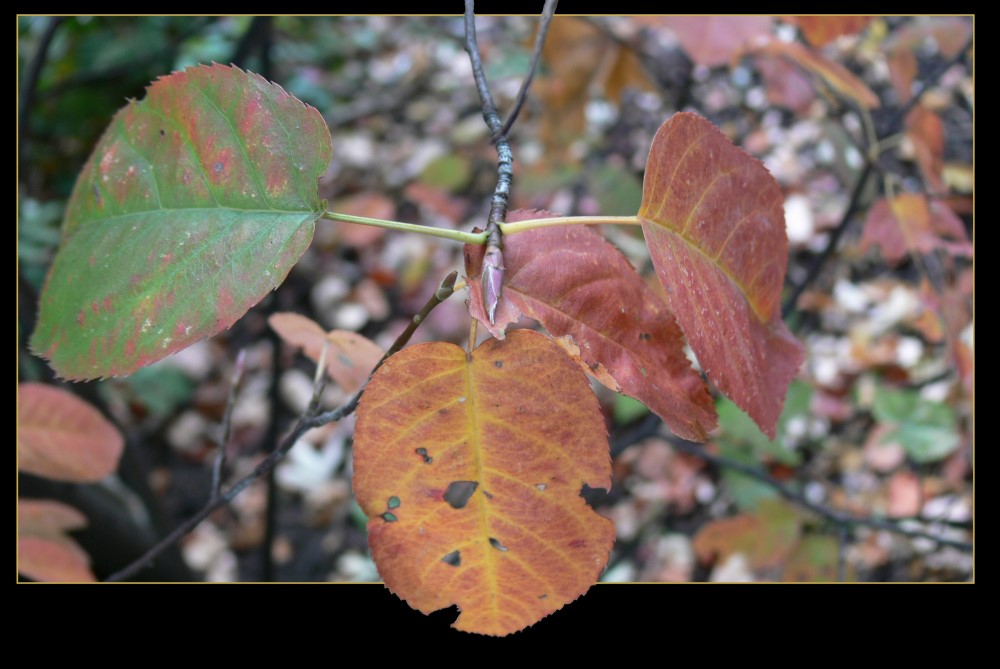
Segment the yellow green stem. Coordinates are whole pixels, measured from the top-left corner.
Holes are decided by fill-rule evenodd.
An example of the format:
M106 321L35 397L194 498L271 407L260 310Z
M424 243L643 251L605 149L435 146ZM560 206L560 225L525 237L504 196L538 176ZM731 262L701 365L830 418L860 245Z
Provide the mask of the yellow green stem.
M637 225L641 223L637 216L594 216L590 217L558 217L530 219L509 223L501 223L499 227L504 235L509 235L534 229L553 226L566 225L618 224L631 225Z
M463 243L482 245L486 242L486 233L473 233L386 220L351 215L333 212L325 212L320 216L324 219L377 227L394 230L410 232L447 239Z

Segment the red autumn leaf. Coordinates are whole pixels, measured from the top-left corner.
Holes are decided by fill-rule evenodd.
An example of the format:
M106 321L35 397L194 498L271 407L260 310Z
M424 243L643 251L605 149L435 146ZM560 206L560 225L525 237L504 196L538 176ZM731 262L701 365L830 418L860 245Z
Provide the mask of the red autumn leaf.
M503 340L489 339L468 356L463 349L448 343L419 344L405 349L388 360L371 380L358 409L354 448L354 490L359 504L369 517L368 532L371 553L388 588L425 614L456 603L462 612L454 627L479 634L505 635L527 627L579 597L595 582L606 562L614 540L614 524L594 512L579 494L583 484L607 489L612 481L606 429L596 400L582 371L547 336L519 329Z
M703 442L717 423L713 403L706 386L685 355L683 336L664 300L647 286L622 254L596 232L580 225L536 229L506 237L504 244L505 284L501 300L521 313L540 322L580 364L606 386L640 400L664 420L680 437ZM477 278L481 269L483 246L467 245L465 257L470 289L470 311L483 325L490 326L482 306L482 289ZM511 212L509 222L553 215L545 212ZM503 336L501 328L491 327L496 336ZM511 312L501 309L505 321Z
M18 386L18 414L17 445L19 470L62 481L90 482L99 481L116 470L124 443L119 431L102 416L98 410L67 391L41 383L25 383Z
M806 40L813 46L818 47L825 45L839 37L857 33L864 29L874 18L873 16L790 16L783 19L798 26Z
M868 109L880 107L880 99L867 85L843 66L822 56L815 51L798 43L781 41L773 39L767 39L758 42L748 50L751 53L783 58L797 65L807 72L819 78L840 95L856 102L860 107Z
M375 343L359 334L344 330L324 331L322 327L310 319L295 313L277 313L271 315L268 320L269 324L287 344L296 347L302 347L306 356L318 363L320 359L325 341L327 348L326 362L329 375L345 392L352 393L362 386L375 366L383 355L382 349Z
M874 244L879 246L883 257L889 265L895 266L902 262L910 252L927 255L939 247L954 255L972 257L972 246L968 241L964 225L945 204L935 201L929 201L923 194L905 193L891 199L881 198L869 209L861 242L861 252L867 252Z
M763 165L729 142L713 124L693 113L679 113L661 126L654 139L645 172L640 219L657 274L667 293L668 302L709 379L742 409L772 438L789 384L803 360L802 348L781 320L780 303L788 250L781 189Z
M696 64L714 67L728 64L746 46L760 36L770 34L774 19L766 16L671 16L669 17L637 17L637 20L649 25L667 27L674 33L686 52Z
M696 554L701 562L708 563L723 560L736 553L744 553L752 569L764 569L780 566L798 544L801 528L801 518L795 509L782 500L761 500L754 514L743 514L709 522L698 531L693 543Z
M34 580L43 581L81 582L97 580L89 567L89 557L65 532L69 530L84 528L87 524L86 518L76 509L55 501L18 499L18 572Z

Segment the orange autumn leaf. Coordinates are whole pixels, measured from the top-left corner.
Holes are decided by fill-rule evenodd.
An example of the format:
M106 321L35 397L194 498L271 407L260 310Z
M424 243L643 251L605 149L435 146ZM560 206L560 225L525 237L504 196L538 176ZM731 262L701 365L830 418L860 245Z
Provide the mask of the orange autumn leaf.
M639 216L656 272L667 293L668 302L708 378L753 419L765 434L773 438L787 388L803 360L803 349L781 320L780 301L788 253L781 188L760 162L733 145L713 124L693 113L679 113L661 126L653 141L646 168Z
M450 343L431 343L412 346L391 357L372 379L358 408L354 450L354 489L358 502L369 518L368 533L372 555L388 588L424 614L456 604L462 612L454 627L479 634L505 635L527 627L582 595L598 579L614 541L614 524L594 512L580 495L582 485L608 489L611 475L606 428L596 399L583 372L547 336L519 329L502 340L489 339L470 354Z
M39 383L22 383L18 388L17 449L19 470L62 481L97 482L115 471L124 446L124 440L118 431L97 409L66 390Z
M806 40L815 47L819 47L829 43L841 36L855 34L864 29L874 18L873 16L789 16L783 18L788 22L798 26Z
M506 237L504 244L505 281L498 324L522 314L539 321L587 371L609 388L640 400L663 419L681 438L703 442L717 423L713 401L699 374L693 369L684 352L684 338L665 301L645 283L622 254L595 231L580 225L536 229ZM470 312L497 337L503 337L503 327L491 324L483 308L482 289L479 280L484 247L467 244L465 258L470 290ZM553 215L546 212L515 211L508 216L509 222Z
M593 24L579 17L556 16L552 19L542 50L542 60L545 69L535 80L532 93L541 103L542 116L539 135L551 153L564 150L582 135L586 127L585 106L592 92L602 93L608 100L620 105L623 92L630 87L646 90L657 90L632 50L616 43Z
M749 49L750 53L765 55L788 60L822 81L838 94L853 101L861 107L868 109L880 107L879 97L860 79L843 66L822 56L817 52L798 43L783 42L775 39L763 39Z
M972 257L972 248L961 220L943 203L928 200L922 193L904 193L892 198L881 198L871 207L867 216L861 242L861 252L867 252L874 244L879 246L883 257L889 265L897 266L911 253L926 254L940 248L954 255Z
M325 341L327 348L326 362L329 375L345 392L352 393L362 386L383 354L382 349L375 343L359 334L344 330L325 331L321 326L310 319L295 313L282 312L271 315L268 320L269 324L288 345L296 347L302 347L304 354L315 362L319 362Z

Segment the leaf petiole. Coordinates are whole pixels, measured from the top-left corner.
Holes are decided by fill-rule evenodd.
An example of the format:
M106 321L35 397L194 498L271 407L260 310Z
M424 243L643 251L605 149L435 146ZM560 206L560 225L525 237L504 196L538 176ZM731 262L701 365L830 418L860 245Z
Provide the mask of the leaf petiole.
M555 217L523 220L509 223L500 223L499 227L504 235L509 235L534 229L553 226L566 225L581 225L614 224L636 225L641 224L637 216L594 216L590 217Z
M326 211L320 217L328 220L339 221L402 231L419 233L424 235L448 239L462 243L468 243L481 245L486 242L486 232L474 233L400 222L351 215Z

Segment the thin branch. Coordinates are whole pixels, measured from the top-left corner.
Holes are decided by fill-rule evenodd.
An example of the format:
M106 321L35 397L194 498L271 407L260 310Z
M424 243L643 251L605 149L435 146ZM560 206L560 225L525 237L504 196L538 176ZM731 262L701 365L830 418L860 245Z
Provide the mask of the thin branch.
M504 271L502 252L503 245L502 232L499 225L504 222L509 204L513 158L509 143L487 83L477 42L473 0L465 0L465 21L466 49L468 53L481 103L483 117L495 142L498 158L498 177L485 230L486 238L486 250L483 263L482 279L487 308L491 322L502 292Z
M177 543L213 512L229 503L244 490L263 476L272 471L305 432L311 429L341 420L355 411L365 390L375 373L390 356L404 347L419 325L436 306L452 295L458 271L453 271L443 280L434 294L373 368L366 382L345 404L331 411L319 413L317 403L312 403L306 413L299 417L291 431L282 439L276 448L247 475L234 484L224 493L214 494L200 510L151 548L141 557L124 568L108 577L107 582L123 581L135 575L148 565L167 549ZM325 375L320 374L313 388L313 398L320 394Z
M972 552L972 544L940 537L924 531L906 529L891 521L851 515L810 501L801 494L788 488L782 483L768 474L750 465L721 456L717 456L707 452L699 445L676 438L669 440L674 449L696 456L718 467L724 467L738 472L766 484L787 500L820 516L840 526L864 526L908 537L930 540L940 545L955 548L964 552Z
M539 63L543 46L551 20L555 12L559 0L545 0L544 8L541 15L539 28L536 36L532 58L528 72L519 91L512 110L500 133L501 136L507 136L518 116L524 103Z
M245 349L241 349L238 354L228 396L223 419L221 435L219 443L219 452L213 467L212 497L218 496L221 492L222 479L227 459L227 449L231 433L232 417L237 397L244 375L246 354Z

